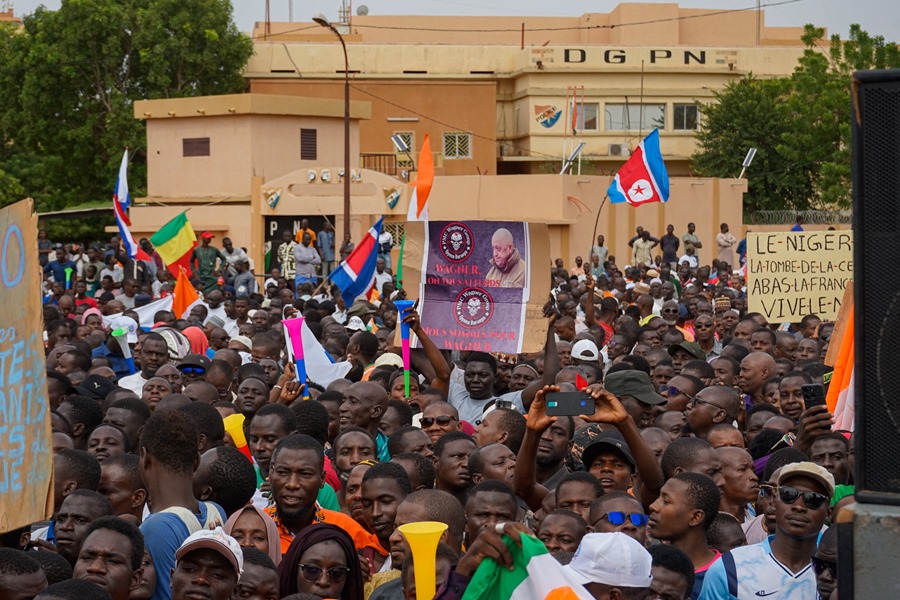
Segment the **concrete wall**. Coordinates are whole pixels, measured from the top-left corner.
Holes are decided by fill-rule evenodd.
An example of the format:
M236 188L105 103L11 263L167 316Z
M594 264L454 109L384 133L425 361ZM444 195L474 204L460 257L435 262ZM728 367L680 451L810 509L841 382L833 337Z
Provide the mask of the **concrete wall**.
M360 148L363 153L394 153L395 149L390 139L393 134L402 131L412 131L415 135L412 155L416 161L426 133L430 135L432 153L442 154L443 132L462 131L474 133L471 159L446 159L436 164L435 174L448 175L494 172L496 161L496 147L493 141L496 134L496 84L491 81L423 81L384 80L354 82L351 91L351 99L372 102L372 117L360 123ZM310 97L335 98L343 96L343 82L338 80L254 79L251 83L251 92L284 95L299 94ZM444 115L443 124L416 114ZM420 107L422 111L405 107ZM397 122L396 118L409 119Z
M312 167L318 164L343 164L343 119L270 115L233 115L170 119L153 119L148 122L147 133L148 155L148 196L159 198L238 196L250 198L250 177L256 175L273 178L300 167ZM318 161L300 161L300 128L317 128ZM210 138L210 155L203 157L183 157L183 138ZM351 166L358 166L359 146L358 121L351 121Z

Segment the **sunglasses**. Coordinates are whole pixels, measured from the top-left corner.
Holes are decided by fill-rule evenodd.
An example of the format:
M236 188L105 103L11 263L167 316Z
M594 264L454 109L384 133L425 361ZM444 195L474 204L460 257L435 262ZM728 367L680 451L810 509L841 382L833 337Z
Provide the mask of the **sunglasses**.
M763 484L759 486L759 498L773 498L778 489L777 486L767 484Z
M636 527L640 527L646 525L648 521L648 516L642 513L626 513L618 511L613 512L609 512L599 517L594 523L595 526L600 520L606 519L612 526L621 526L628 520Z
M698 404L707 404L722 410L725 410L721 406L717 404L703 399L698 396L693 396L688 407L693 408Z
M796 435L789 432L783 436L768 450L767 454L770 454L783 444L788 447L792 447L796 439Z
M181 373L187 375L204 375L206 371L205 367L193 366L184 366L179 368Z
M822 494L814 492L803 492L791 486L779 486L778 491L779 497L781 501L787 504L794 504L802 496L805 505L811 510L816 510L822 507L825 503L829 502L829 498Z
M324 570L320 567L315 565L304 564L300 564L299 567L305 580L312 583L318 582ZM344 582L351 569L347 567L332 567L326 570L328 580L330 583L337 584Z
M829 561L815 557L812 557L812 565L817 576L819 576L827 570L832 578L835 578L837 573L837 563L833 561Z
M436 421L439 426L446 426L457 419L454 416L442 415L437 417L423 417L420 421L422 428L428 428L432 426Z
M695 397L680 389L674 386L662 385L658 387L660 394L668 393L669 397L674 397L682 393L690 399L694 401Z

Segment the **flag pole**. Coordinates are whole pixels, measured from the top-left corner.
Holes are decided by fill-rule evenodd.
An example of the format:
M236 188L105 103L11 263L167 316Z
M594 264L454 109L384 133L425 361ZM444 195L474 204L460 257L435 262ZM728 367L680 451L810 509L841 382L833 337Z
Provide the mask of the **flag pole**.
M589 259L589 264L593 264L592 261L593 249L593 245L596 240L597 234L597 230L599 222L600 215L603 208L608 199L608 192L604 197L598 209L597 215L595 219L595 223L593 231L593 235L591 240L590 251L588 255Z

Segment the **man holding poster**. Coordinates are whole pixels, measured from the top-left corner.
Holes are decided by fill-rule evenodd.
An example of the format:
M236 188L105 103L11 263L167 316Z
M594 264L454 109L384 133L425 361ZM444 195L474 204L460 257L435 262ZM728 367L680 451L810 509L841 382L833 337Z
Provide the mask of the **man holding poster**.
M526 282L527 268L526 262L521 257L515 246L511 232L504 228L500 228L493 234L491 243L492 247L492 256L491 263L492 267L488 272L486 278L488 285L495 285L501 287L513 287L518 288L525 287Z

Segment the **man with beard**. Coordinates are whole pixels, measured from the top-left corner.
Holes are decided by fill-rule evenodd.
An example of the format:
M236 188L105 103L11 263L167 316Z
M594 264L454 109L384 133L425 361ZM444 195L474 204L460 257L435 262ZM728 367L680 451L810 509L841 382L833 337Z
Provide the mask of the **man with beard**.
M518 251L515 247L513 237L510 231L504 228L500 228L492 235L492 254L491 267L486 276L486 280L490 286L525 288L527 272L526 262L521 258Z
M312 523L329 523L344 529L353 540L357 550L371 548L383 557L387 555L376 536L366 531L350 517L341 513L321 508L316 501L317 494L324 482L324 451L322 445L310 436L294 433L281 441L272 454L270 469L271 498L275 504L266 510L278 527L282 554L287 551L296 534Z

